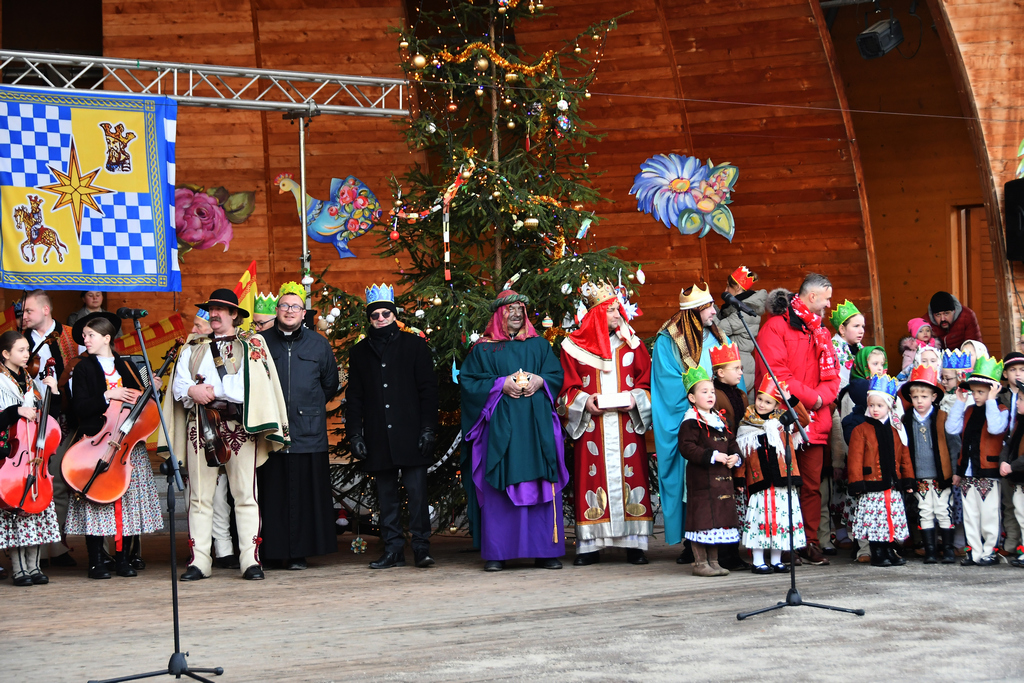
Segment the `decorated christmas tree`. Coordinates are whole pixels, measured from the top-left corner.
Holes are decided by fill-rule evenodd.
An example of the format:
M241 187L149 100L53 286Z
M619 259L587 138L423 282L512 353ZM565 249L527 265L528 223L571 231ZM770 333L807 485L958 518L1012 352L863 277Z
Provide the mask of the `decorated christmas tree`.
M510 287L530 298L534 324L556 347L582 314L581 293L589 281L610 280L627 298L643 276L637 265L617 259L613 249L592 249L590 243L601 198L592 186L585 145L596 138L580 115L609 31L615 28L615 19L599 22L540 55L528 55L514 43L514 27L543 9L542 3L502 0L488 3L454 2L437 12L419 9L410 27L396 30L403 69L414 86L418 110L403 124L410 149L424 151L430 167L415 166L393 181L395 204L380 237L380 256L395 265L396 302L406 331L424 336L433 350L440 383L441 413L435 465L429 473L430 498L438 528L456 530L466 503L460 477L460 400L456 372L491 316L489 304L502 289ZM328 332L344 368L351 347L368 329L361 300L320 282L320 312L333 314ZM349 506L375 510L374 488L353 463L334 466L334 482ZM335 454L348 454L342 427Z

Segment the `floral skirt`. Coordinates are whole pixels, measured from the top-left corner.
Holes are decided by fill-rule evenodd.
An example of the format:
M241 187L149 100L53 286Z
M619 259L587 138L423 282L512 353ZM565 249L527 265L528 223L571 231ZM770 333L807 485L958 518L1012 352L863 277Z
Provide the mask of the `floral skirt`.
M785 488L769 489L750 495L743 524L742 542L745 547L755 549L790 550L789 528L790 524L788 507L790 496ZM806 546L806 539L800 504L799 495L794 495L792 499L793 513L793 548L800 548Z
M904 541L909 535L905 509L901 492L893 490L883 492L869 492L861 495L856 510L852 533L853 537L874 542ZM887 510L886 493L891 494Z
M140 443L131 453L132 473L128 489L120 500L122 511L122 536L131 536L158 531L164 527L158 493L152 472L152 468L144 443ZM69 504L65 533L104 536L116 535L117 523L115 512L115 503L105 504L94 503L76 492L72 492Z
M0 549L24 547L59 541L61 537L54 505L52 501L42 513L25 516L0 510Z
M738 529L734 528L714 528L716 529L693 531L685 531L684 538L693 542L710 545L734 543L740 541L740 534Z

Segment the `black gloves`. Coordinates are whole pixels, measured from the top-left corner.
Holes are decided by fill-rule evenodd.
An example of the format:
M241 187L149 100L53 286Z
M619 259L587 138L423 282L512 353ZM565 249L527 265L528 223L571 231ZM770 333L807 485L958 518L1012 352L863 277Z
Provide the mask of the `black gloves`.
M368 454L368 451L362 433L357 433L350 436L351 455L354 460L361 461L365 460Z
M436 435L433 429L429 428L426 428L422 430L418 443L418 447L421 457L426 457L432 454L436 440Z

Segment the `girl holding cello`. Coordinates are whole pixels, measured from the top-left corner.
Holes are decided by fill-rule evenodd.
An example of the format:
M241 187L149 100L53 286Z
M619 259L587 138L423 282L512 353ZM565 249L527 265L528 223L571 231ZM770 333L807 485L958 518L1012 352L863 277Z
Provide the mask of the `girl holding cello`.
M37 416L35 405L40 399L26 371L30 355L29 342L21 333L12 330L0 335L0 452L0 459L11 456L11 439L19 419L35 420ZM50 580L39 569L40 545L61 540L54 504L51 500L45 510L38 514L24 515L17 512L0 511L0 549L6 549L12 560L12 579L15 586L24 586L46 584ZM57 384L54 376L47 376L43 383L57 396ZM50 401L50 414L55 416L59 411L60 399Z
M110 574L103 560L103 536L121 536L120 548L115 542L115 570L118 576L135 577L142 561L137 555L138 535L162 530L163 522L159 498L144 440L132 450L130 457L132 468L129 486L121 498L110 505L94 503L81 495L73 493L69 504L66 533L85 535L88 554L88 576L92 579L109 579ZM69 385L80 438L96 435L104 425L104 414L110 401L134 402L144 388L140 378L129 362L112 351L111 342L120 326L120 320L111 313L99 311L80 318L73 327L72 334L75 341L86 348L88 355L75 366Z

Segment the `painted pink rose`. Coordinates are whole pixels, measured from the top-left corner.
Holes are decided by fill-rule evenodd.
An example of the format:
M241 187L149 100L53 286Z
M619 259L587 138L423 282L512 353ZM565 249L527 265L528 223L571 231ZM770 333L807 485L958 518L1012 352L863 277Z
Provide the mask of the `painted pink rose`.
M358 189L350 185L346 185L339 193L339 200L342 205L350 204L354 202L358 194Z
M359 227L359 221L353 218L348 220L346 224L346 228L348 231L355 232Z
M187 188L177 188L175 192L175 228L178 240L196 249L208 249L217 244L223 244L226 252L233 237L233 229L217 199L202 192L197 193Z
M368 201L366 197L362 196L357 196L354 200L354 205L356 209L360 209L364 208L368 205Z

